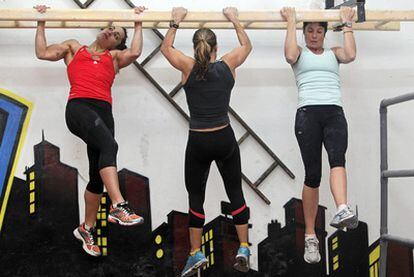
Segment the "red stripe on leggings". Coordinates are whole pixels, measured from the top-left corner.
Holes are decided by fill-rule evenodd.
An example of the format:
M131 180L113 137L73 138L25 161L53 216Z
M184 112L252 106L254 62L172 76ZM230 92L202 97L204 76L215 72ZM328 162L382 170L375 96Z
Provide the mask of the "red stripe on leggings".
M203 219L205 219L205 215L204 215L200 213L198 213L191 209L189 209L190 212L197 217Z
M245 209L247 208L246 204L245 203L242 207L236 210L231 213L232 216L235 216L240 213Z

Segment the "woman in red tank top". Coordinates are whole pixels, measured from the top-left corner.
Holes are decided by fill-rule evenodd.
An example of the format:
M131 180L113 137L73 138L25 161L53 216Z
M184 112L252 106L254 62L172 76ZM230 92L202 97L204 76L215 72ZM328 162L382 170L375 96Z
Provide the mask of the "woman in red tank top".
M83 249L91 256L100 256L101 252L94 238L93 231L104 185L112 202L108 217L108 221L128 226L143 223L143 218L135 214L129 207L120 192L116 163L116 156L118 147L114 137L114 122L112 114L112 107L111 88L116 74L122 68L127 66L133 62L140 56L142 49L142 22L135 22L135 31L131 44L131 48L127 49L125 44L127 36L126 28L117 27L109 27L102 30L97 36L95 41L90 46L82 46L77 40L71 39L58 44L47 45L45 35L45 22L38 22L35 45L37 58L42 60L55 61L63 59L67 67L68 76L71 86L69 100L66 109L66 122L70 131L87 143L87 151L89 162L89 174L90 179L85 192L85 221L73 231L76 238L82 242ZM34 7L39 13L46 13L47 7L43 5ZM145 7L138 7L133 10L138 14L144 12Z

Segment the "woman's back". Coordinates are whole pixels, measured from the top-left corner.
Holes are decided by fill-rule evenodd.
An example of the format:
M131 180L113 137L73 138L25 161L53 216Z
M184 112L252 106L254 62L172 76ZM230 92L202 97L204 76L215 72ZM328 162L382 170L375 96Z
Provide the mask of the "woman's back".
M203 80L197 80L196 71L193 70L184 86L188 105L190 112L190 128L195 129L212 128L224 125L229 123L228 113L231 91L234 85L235 81L231 71L225 62L220 60L209 64L208 69Z

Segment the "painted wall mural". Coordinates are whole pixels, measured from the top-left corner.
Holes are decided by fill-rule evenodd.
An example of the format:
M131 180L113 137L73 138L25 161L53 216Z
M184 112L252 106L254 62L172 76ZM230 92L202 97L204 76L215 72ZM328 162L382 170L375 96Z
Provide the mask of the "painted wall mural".
M157 227L151 225L150 180L146 177L123 168L119 173L120 187L133 209L146 218L144 225L127 228L111 224L107 220L110 202L106 194L102 196L96 227L96 238L103 254L100 258L90 257L82 251L72 233L73 228L79 224L78 185L78 169L60 162L60 148L45 140L44 135L42 141L34 146L34 164L25 170L26 179L13 178L0 235L0 262L3 276L178 276L185 263L189 248L187 224L187 214L173 210L167 215L168 220ZM378 275L379 243L368 244L368 225L362 221L357 229L350 231L338 231L327 238L324 207L319 207L317 219L317 236L321 243L322 262L316 265L308 265L303 261L304 233L304 222L301 200L293 198L284 205L286 226L282 226L276 219L269 222L267 236L258 244L258 270L251 270L245 274L234 271L232 267L235 254L238 248L237 234L228 212L228 203L221 203L222 214L205 225L201 248L210 263L201 271L201 276L259 276L263 277L284 276L346 277L355 276L374 277ZM413 250L393 244L389 244L388 277L413 277ZM10 106L26 107L26 118L30 106L19 106L19 102L2 100L1 118L2 122L14 122L22 134L25 127L22 113L11 113ZM2 123L2 140L1 147L9 146L10 127ZM14 150L19 139L14 139ZM11 121L16 114L21 116Z
M6 90L0 88L0 232L2 229L4 216L13 181L14 174L20 151L22 147L31 113L32 107L32 103Z

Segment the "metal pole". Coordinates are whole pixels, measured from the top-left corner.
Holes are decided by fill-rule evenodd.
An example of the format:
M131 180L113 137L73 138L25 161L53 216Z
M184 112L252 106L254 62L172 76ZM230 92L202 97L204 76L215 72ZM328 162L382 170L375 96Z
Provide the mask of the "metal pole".
M381 105L380 110L380 132L381 162L380 166L381 174L381 180L380 213L380 236L388 234L388 220L387 216L388 208L388 177L384 177L382 173L388 169L388 163L387 122L387 110L386 106ZM386 272L387 250L388 242L381 238L380 243L380 277L386 277Z

